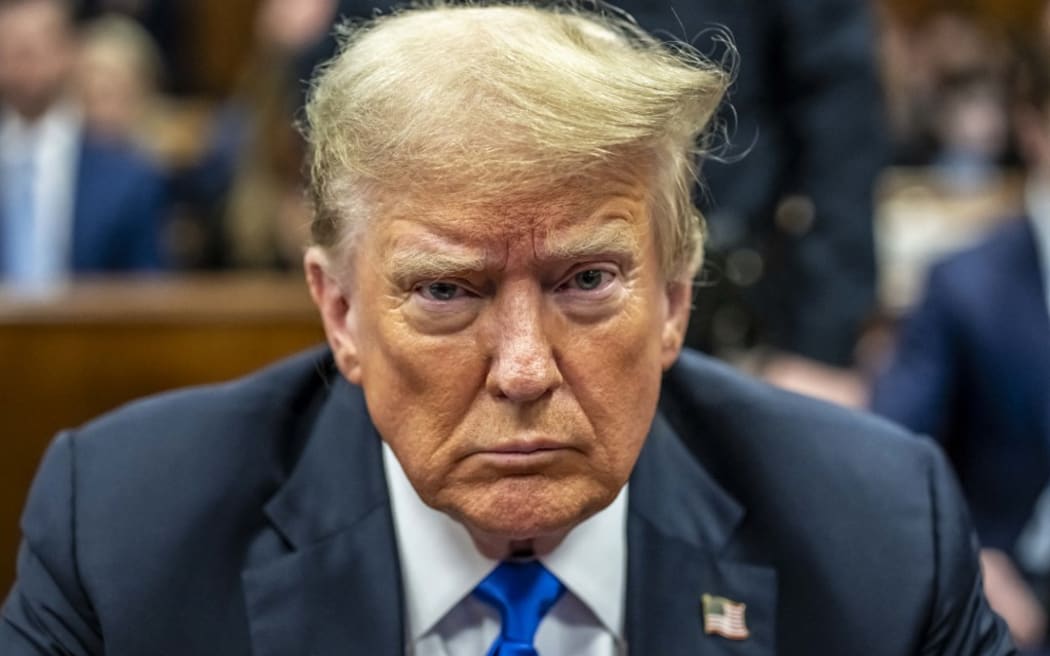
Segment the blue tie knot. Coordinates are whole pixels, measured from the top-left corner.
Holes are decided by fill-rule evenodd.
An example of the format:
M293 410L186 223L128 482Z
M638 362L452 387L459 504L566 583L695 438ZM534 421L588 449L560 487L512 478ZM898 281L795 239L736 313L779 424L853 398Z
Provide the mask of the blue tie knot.
M478 598L497 609L501 617L501 634L488 652L488 656L537 656L533 643L540 621L564 591L564 585L537 560L522 562L503 562L475 588L474 593Z

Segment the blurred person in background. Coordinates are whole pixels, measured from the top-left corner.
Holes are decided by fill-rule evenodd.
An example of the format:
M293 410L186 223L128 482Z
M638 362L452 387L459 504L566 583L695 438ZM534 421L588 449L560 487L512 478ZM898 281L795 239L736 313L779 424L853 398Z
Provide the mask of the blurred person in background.
M956 124L954 111L961 106L983 106L965 101L994 99L996 112L1006 113L1006 103L1000 85L1006 74L1007 55L1002 45L1002 31L1011 29L1001 24L991 27L996 21L958 6L942 6L916 10L920 15L907 17L898 5L884 16L880 40L888 110L891 126L894 165L927 166L934 164L943 150L945 140L952 141L954 134L945 134L946 126Z
M135 147L157 158L159 147L153 136L157 133L158 82L161 76L162 64L158 49L148 33L135 21L119 15L108 15L94 20L83 27L76 73L76 86L86 128L96 139Z
M164 74L162 78L166 91L179 94L203 93L206 86L199 78L198 67L199 45L193 37L193 22L192 17L198 3L181 0L75 0L76 15L79 20L94 20L101 17L118 15L132 20L146 31L159 59L158 63Z
M287 268L298 265L306 240L311 213L305 199L302 169L306 149L295 127L295 114L302 100L300 88L301 58L326 38L332 27L338 7L338 0L265 0L259 8L255 24L256 48L236 100L239 109L252 111L252 116L241 116L243 134L233 167L230 194L226 201L223 220L231 264L240 267Z
M163 263L160 234L165 205L164 184L155 169L132 148L99 140L88 131L71 89L78 45L70 6L61 0L0 0L0 221L0 277L13 288L30 291L45 288L71 274L156 269Z
M1019 540L1050 477L1050 137L1050 53L1045 44L1022 60L1014 83L1016 135L1027 167L1026 215L1007 222L976 245L935 265L929 274L924 297L905 322L892 360L875 384L870 406L877 412L938 440L950 455L970 505L983 548L986 592L993 607L1006 619L1018 643L1038 653L1046 653L1046 589L1038 582L1050 576L1050 561L1039 571L1018 555Z
M1009 147L1009 126L1007 102L1001 79L994 71L978 69L958 72L941 80L934 101L932 124L937 143L932 163L937 178L957 194L980 190L998 182Z
M858 379L848 374L858 333L874 303L875 268L872 229L873 183L886 155L880 87L876 76L873 19L868 4L851 0L698 0L689 4L626 0L618 3L650 31L686 40L719 58L721 27L727 28L740 53L738 76L729 96L734 112L723 115L733 143L722 162L705 162L706 191L701 200L710 222L711 285L699 290L687 344L724 356L757 345L770 347L758 365L772 381L856 405L864 400Z
M331 31L338 17L361 18L393 3L338 0L263 0L255 16L255 45L237 89L219 112L210 135L211 148L200 163L181 178L180 187L198 208L207 221L210 245L198 264L213 267L289 269L299 266L310 216L303 192L304 145L296 128L297 112L304 102L306 83L319 63L334 54L335 44Z
M928 167L929 181L953 196L985 193L1003 184L1006 170L1016 164L1010 129L1008 92L1005 87L1009 57L1005 44L1009 41L1006 37L1019 31L1006 16L987 15L971 6L939 6L909 20L890 11L884 18L881 45L894 144L893 161L898 166ZM1021 4L1033 4L1031 0L1021 0Z

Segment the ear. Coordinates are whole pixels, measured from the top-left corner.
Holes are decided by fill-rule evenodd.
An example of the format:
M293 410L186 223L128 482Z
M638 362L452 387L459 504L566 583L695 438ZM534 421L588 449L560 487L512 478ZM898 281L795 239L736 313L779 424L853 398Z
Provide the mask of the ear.
M665 288L665 297L666 307L661 328L661 363L664 370L668 369L676 360L682 349L691 310L692 290L692 283L689 278L667 281Z
M361 384L361 373L354 315L354 306L349 295L333 273L327 254L320 247L314 246L308 249L304 256L304 270L312 298L319 310L328 342L339 370L351 383Z

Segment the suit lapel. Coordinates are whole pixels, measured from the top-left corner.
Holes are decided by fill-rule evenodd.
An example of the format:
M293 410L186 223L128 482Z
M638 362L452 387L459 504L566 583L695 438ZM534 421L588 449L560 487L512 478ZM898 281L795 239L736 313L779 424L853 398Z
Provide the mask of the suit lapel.
M773 569L734 561L725 556L726 547L744 514L743 508L716 483L685 448L668 423L658 414L631 479L628 518L628 574L625 630L629 654L694 655L772 655L775 651L776 578ZM750 636L740 641L705 632L702 600L704 593L745 604L744 618Z
M336 374L328 396L319 414L298 464L287 482L265 507L273 526L252 547L271 555L259 558L242 575L254 654L259 656L389 654L404 652L400 575L393 524L383 472L379 438L370 422L361 393ZM286 546L276 550L272 545L282 543Z

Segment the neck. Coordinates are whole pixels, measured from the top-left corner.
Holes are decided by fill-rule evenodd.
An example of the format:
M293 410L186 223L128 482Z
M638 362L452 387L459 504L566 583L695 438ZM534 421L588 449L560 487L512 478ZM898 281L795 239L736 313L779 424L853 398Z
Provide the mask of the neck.
M67 106L68 98L65 92L60 90L32 98L22 98L21 102L9 100L7 107L28 124L35 124L53 110Z
M25 123L31 125L35 124L46 115L53 105L49 104L47 105L21 106L12 106L11 108L15 114Z
M552 535L546 535L523 539L514 539L486 534L467 528L479 552L488 558L495 560L505 560L511 558L517 558L539 556L549 554L559 545L566 535L567 531Z

